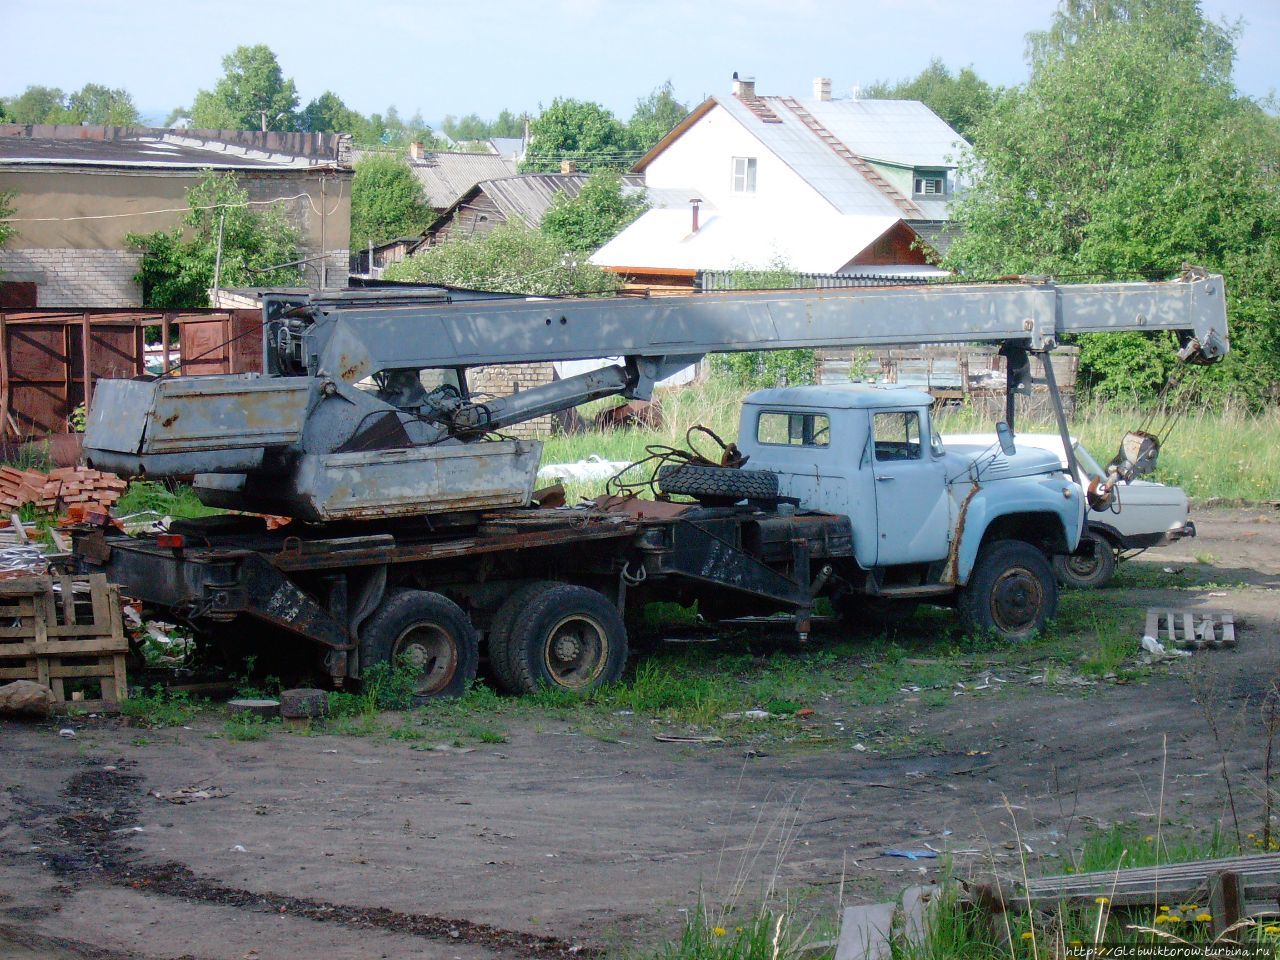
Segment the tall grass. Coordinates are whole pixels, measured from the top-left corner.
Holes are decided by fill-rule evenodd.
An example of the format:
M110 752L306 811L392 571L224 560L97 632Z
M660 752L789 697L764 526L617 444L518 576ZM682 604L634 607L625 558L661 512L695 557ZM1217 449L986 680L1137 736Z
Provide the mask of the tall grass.
M1188 412L1178 423L1161 453L1160 466L1153 479L1181 486L1196 499L1222 498L1252 502L1280 499L1280 407L1254 414L1232 409L1217 412L1203 410ZM611 461L632 462L644 458L646 445L659 444L684 447L686 431L695 424L707 425L728 443L737 439L740 404L744 391L720 379L657 393L665 421L661 427L590 431L550 437L544 445L543 464L570 463L595 455ZM1107 462L1115 453L1124 434L1140 425L1145 413L1135 407L1091 407L1078 410L1070 428L1101 464ZM991 431L994 424L972 408L944 410L937 420L942 432ZM1056 432L1056 425L1048 419L1022 419L1017 425L1019 432ZM604 481L570 485L570 497L595 495L603 491ZM587 418L612 401L603 401L581 408ZM719 453L708 439L696 438L704 454Z

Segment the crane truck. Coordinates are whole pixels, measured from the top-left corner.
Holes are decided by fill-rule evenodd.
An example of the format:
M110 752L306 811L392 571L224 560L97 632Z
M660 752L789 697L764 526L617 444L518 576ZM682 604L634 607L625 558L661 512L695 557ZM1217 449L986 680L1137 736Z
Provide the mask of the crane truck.
M725 293L666 298L516 298L421 289L266 295L263 308L263 373L105 380L98 385L84 443L91 466L133 477L193 476L203 502L237 512L172 523L164 533L126 537L100 516L74 531L73 562L81 572L104 572L127 593L185 622L226 658L286 655L340 685L378 663L411 664L421 697L458 694L474 679L482 652L501 686L519 692L546 687L582 692L619 678L628 657L628 616L651 600L696 601L707 618L786 613L803 639L820 596L852 619L900 602L952 604L966 623L1016 641L1030 636L1052 618L1058 594L1050 559L1077 548L1089 499L1051 453L1016 447L1014 397L1031 383L1030 359L1039 358L1064 438L1067 428L1048 355L1063 335L1124 330L1174 331L1185 361L1213 363L1229 349L1222 277L1190 269L1171 282L1063 285L1038 277L1007 283ZM548 507L534 497L541 443L503 436L503 427L606 396L648 398L658 380L712 352L943 342L999 343L1007 359L1009 402L997 449L946 448L931 421L931 397L918 391L854 385L781 387L754 392L742 404L737 456L721 464L669 463L656 476L659 499L602 498L585 507ZM477 365L618 357L606 367L490 401L471 397L466 374ZM1156 452L1144 437L1127 437L1116 473L1150 467ZM289 524L270 531L260 513L290 516Z

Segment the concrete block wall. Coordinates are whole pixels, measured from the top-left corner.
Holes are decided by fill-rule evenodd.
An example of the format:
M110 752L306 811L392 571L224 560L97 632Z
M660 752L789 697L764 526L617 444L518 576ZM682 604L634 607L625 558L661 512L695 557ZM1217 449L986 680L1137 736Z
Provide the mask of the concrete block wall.
M468 385L474 399L482 401L486 397L499 397L508 396L516 392L551 383L557 378L553 366L550 362L537 362L478 367L468 370ZM501 433L523 439L541 438L550 435L554 427L554 417L546 416L529 421L502 428Z
M141 287L134 281L142 255L137 251L58 248L28 249L0 249L0 275L8 280L33 282L37 284L39 307L71 307L80 308L141 306Z

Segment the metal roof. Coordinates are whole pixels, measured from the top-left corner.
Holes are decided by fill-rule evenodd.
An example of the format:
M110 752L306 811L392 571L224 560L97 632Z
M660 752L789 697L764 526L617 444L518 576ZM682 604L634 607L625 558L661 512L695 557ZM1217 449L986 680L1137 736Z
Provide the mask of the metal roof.
M768 388L753 392L742 400L743 405L825 409L853 409L886 407L928 407L934 400L927 392L889 385L839 384L833 385Z
M879 160L911 167L956 167L961 149L967 145L956 131L920 101L908 100L802 100L803 107L855 153L869 160Z
M409 160L412 170L422 184L430 205L437 210L447 209L479 182L514 175L516 171L514 162L495 154L483 153L428 153L420 160Z
M207 131L59 125L0 125L0 165L128 167L183 169L303 169L346 166L349 146L340 135L263 133L252 131Z
M454 206L464 205L479 192L483 192L508 219L518 218L530 227L540 226L543 217L558 195L563 194L570 198L577 197L590 177L587 173L564 174L524 174L481 181L460 198ZM643 178L634 176L624 177L624 185L631 190L643 190Z

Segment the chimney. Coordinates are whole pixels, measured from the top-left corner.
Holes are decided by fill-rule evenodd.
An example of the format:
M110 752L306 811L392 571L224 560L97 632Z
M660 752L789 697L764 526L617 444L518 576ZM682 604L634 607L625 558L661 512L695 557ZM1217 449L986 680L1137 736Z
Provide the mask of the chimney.
M733 76L733 94L738 97L748 99L756 97L754 77L742 77L741 79L736 71Z
M813 80L813 96L816 101L830 101L832 96L832 82L831 78L825 77L818 77Z
M701 198L691 198L689 202L691 206L692 218L691 233L696 234L699 230L700 225L699 218Z
M567 159L560 162L560 173L566 175L578 172L578 167L576 161Z
M424 144L420 141L415 141L410 144L410 159L416 161L421 161L424 157Z

